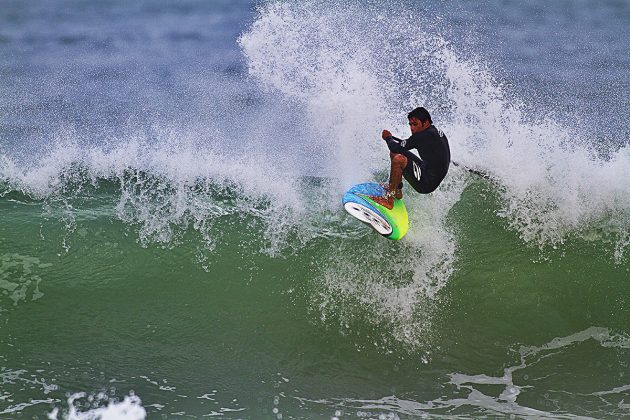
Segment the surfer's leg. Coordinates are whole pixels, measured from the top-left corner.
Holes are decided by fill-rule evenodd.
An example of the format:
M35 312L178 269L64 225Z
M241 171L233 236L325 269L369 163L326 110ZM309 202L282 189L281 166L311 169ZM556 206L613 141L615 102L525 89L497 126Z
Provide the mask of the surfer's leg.
M389 186L388 191L394 194L395 198L400 199L402 198L402 182L403 172L408 163L408 159L405 155L401 154L390 153L391 167L390 171Z
M403 175L406 180L414 190L422 194L426 194L431 192L436 188L429 188L427 177L423 174L425 163L421 159L412 153L407 152L407 164L403 171Z
M394 198L401 199L402 197L402 181L403 171L407 164L407 158L401 154L390 153L391 165L389 183L386 187L386 193L382 196L375 196L369 197L375 202L389 209L392 209L394 204Z

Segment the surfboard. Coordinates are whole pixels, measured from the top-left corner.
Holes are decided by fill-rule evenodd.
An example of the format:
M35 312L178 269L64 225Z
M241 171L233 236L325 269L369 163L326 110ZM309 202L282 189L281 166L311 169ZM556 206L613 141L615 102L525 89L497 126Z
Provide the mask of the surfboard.
M384 187L377 183L369 182L355 185L348 190L343 196L342 201L344 208L348 213L362 222L369 225L380 234L391 240L399 240L404 237L408 230L409 224L407 211L404 202L399 199L394 199L394 206L391 210L373 201L369 196L382 196L386 192Z

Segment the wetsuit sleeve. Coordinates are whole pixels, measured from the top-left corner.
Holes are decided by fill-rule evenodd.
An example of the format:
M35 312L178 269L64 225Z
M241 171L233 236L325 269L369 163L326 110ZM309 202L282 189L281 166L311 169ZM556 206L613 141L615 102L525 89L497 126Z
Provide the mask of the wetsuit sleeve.
M390 151L394 153L402 153L406 151L410 150L416 147L415 144L414 138L413 136L408 139L404 140L399 139L393 136L386 138L385 140Z

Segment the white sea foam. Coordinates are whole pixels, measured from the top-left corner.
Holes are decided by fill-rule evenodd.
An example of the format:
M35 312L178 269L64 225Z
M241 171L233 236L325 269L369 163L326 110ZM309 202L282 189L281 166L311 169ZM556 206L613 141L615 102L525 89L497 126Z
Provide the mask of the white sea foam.
M617 146L610 140L606 158L599 157L604 140L594 140L584 137L585 133L568 128L550 118L541 118L524 111L525 106L520 99L506 96L487 70L459 58L451 51L444 51L443 55L448 97L454 104L453 119L449 125L455 158L461 162L492 175L499 184L505 201L501 216L507 218L510 226L519 232L522 239L542 246L562 244L570 235L595 227L607 226L607 234L613 233L623 249L622 238L627 237L630 218L630 148L617 139ZM621 250L614 258L619 262Z
M363 180L369 172L386 167L376 156L387 155L375 140L383 127L394 127L401 136L406 132L401 126L405 113L414 106L423 105L433 111L436 122L449 136L454 160L490 174L501 185L505 204L502 213L525 241L543 245L560 243L571 233L602 220L609 222L624 236L630 211L630 148L621 145L629 139L599 139L596 143L583 132L566 127L551 117L540 117L529 111L532 105L506 91L484 64L462 55L433 24L392 5L382 8L351 3L341 6L326 2L308 2L298 5L282 2L273 2L261 9L259 17L239 41L248 60L250 73L265 86L304 104L317 128L328 134L321 151L328 149L330 170L348 182ZM605 149L606 159L599 157Z
M381 129L390 128L403 137L409 129L403 125L408 107L402 108L394 102L401 90L390 62L401 58L388 56L400 40L381 29L391 21L368 6L353 4L335 5L330 3L310 2L298 5L281 2L273 2L261 8L259 17L239 41L247 58L250 74L265 87L301 104L306 109L306 117L323 140L319 144L319 153L329 157L323 173L339 180L339 193L350 184L375 178L375 173L388 169L388 150L379 139ZM324 265L322 280L323 293L317 307L323 318L342 316L342 325L352 321L347 318L352 311L341 310L342 306L351 304L366 308L382 322L393 328L394 337L406 343L425 341L429 326L430 300L446 282L454 270L455 240L445 223L446 214L459 197L465 182L454 174L436 195L420 198L409 192L407 196L412 228L395 257L385 255L383 241L363 242L358 250L343 252L344 258L333 258Z
M67 401L68 409L56 407L48 414L48 418L52 420L62 419L67 420L141 420L146 418L146 411L142 406L141 400L137 396L132 394L124 397L123 401L116 401L110 400L105 394L89 395L85 393L75 393L68 397ZM79 400L87 400L94 408L87 409L78 408L77 404Z
M4 154L0 168L0 177L13 189L17 189L32 197L45 200L54 209L60 209L69 228L74 228L72 200L82 195L83 190L107 180L116 183L120 190L115 214L126 223L138 225L141 243L156 242L166 244L176 241L179 233L190 225L202 233L210 248L216 239L211 236L212 224L225 215L249 214L262 218L267 226L266 231L270 253L278 251L271 245L282 242L275 237L284 237L286 225L295 225L304 209L296 183L299 178L292 175L290 168L278 166L274 163L262 164L258 155L227 155L221 146L217 148L190 140L187 136L165 128L159 132L159 140L153 143L143 134L134 134L123 140L114 139L107 145L86 144L79 139L66 138L52 143L49 153L25 166L19 160ZM218 204L213 195L224 193L230 197L230 205ZM281 171L287 178L279 181L277 171Z
M262 6L255 22L239 41L248 62L250 75L266 88L302 105L315 130L321 133L319 152L330 156L324 172L339 179L342 186L367 179L388 168L386 148L377 140L381 129L388 128L400 136L406 136L405 113L421 104L433 112L434 120L449 136L453 160L488 174L498 186L502 199L500 216L505 217L511 229L517 230L524 242L543 247L559 245L572 236L605 224L607 235L617 238L613 258L618 262L624 258L630 218L630 148L611 148L606 159L597 156L592 142L550 117L540 118L527 112L527 103L506 91L483 63L477 62L468 50L465 59L436 27L418 14L390 3L385 7L347 2L342 5L323 1L294 3L275 1ZM459 199L466 183L454 167L444 185L433 195L420 198L409 192L406 199L411 215L412 229L395 256L386 256L382 246L363 242L357 252L371 254L371 262L360 256L335 259L324 269L323 295L318 308L324 318L338 315L346 326L353 316L340 308L351 303L368 308L382 321L393 324L396 337L408 342L426 341L430 322L431 305L425 302L438 292L455 270L456 238L446 223L446 215Z

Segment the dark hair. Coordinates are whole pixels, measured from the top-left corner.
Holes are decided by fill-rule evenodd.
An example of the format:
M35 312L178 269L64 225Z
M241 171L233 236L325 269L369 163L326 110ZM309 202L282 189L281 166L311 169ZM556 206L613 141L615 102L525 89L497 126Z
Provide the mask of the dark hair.
M432 120L430 115L428 111L423 107L418 107L408 113L408 119L413 118L415 118L423 122L429 121L430 124L432 124Z

